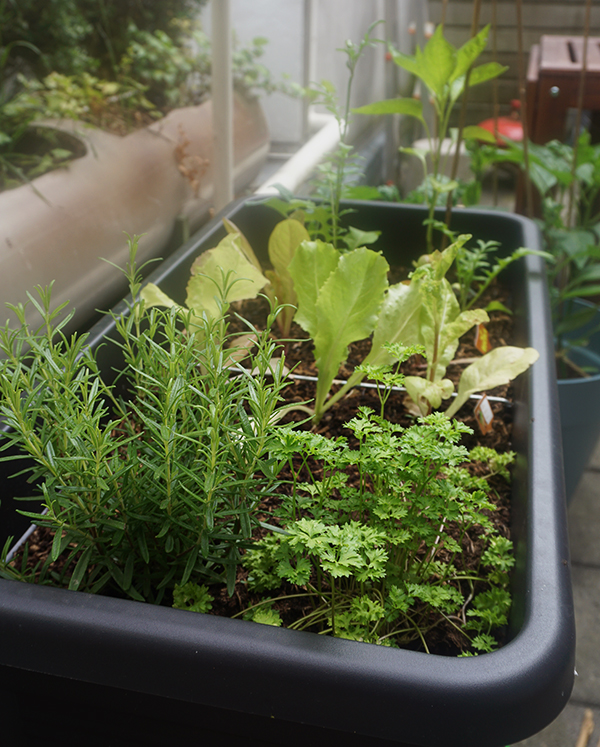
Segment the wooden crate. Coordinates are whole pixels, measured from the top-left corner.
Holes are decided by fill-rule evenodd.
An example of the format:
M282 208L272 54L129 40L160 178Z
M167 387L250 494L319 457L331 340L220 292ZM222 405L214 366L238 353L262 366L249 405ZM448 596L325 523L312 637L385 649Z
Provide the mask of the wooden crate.
M577 106L579 93L583 58L583 36L542 36L539 44L532 47L527 78L527 115L530 140L536 143L545 143L553 139L564 140L568 109ZM584 83L583 108L595 111L600 110L600 37L590 37L588 40L586 74Z

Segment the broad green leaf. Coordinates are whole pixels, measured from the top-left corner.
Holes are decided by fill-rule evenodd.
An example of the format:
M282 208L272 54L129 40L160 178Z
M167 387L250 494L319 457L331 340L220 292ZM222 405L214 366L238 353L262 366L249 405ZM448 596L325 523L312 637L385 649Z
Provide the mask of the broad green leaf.
M255 254L249 242L245 236L235 224L227 218L223 218L223 223L228 234L238 234L240 239L239 247L246 258L253 265L260 271L262 271L262 267Z
M309 241L310 237L304 226L298 221L294 219L287 219L280 222L276 225L269 238L268 249L269 258L273 266L286 285L293 285L288 269L290 263L299 245L304 241Z
M476 126L468 126L463 129L463 139L467 140L474 139L493 144L496 144L496 138L490 131L482 127Z
M315 360L319 372L315 410L318 416L334 377L347 355L347 348L350 343L368 337L375 328L387 285L387 274L389 267L385 259L379 254L363 247L341 256L336 267L323 285L316 301L317 323L317 333L313 336L315 348Z
M284 335L287 336L294 316L297 299L292 278L289 272L289 265L299 245L304 241L309 241L310 237L303 224L294 219L287 219L278 223L270 236L268 246L268 254L274 270L265 273L270 282L275 296L279 304L287 305L280 311L278 322Z
M469 87L470 87L480 84L497 77L508 70L509 68L496 62L490 62L472 69L469 78Z
M453 106L463 93L466 81L466 75L461 75L455 80L450 84L449 88L450 102Z
M462 374L459 384L457 397L446 412L447 417L452 417L473 393L485 391L508 383L517 376L527 370L540 356L534 348L521 348L510 346L502 346L494 349L467 367Z
M179 307L176 303L162 291L159 287L152 283L149 283L140 290L140 298L144 301L146 309L154 306L173 307Z
M425 255L428 259L434 269L434 279L439 280L443 279L454 261L459 249L471 238L471 234L462 234L442 252L436 251L429 255Z
M384 299L373 336L371 351L365 359L364 365L388 365L394 362L394 356L384 347L384 343L399 344L410 346L420 343L420 322L421 300L417 285L400 283L390 287Z
M203 310L208 316L215 318L221 314L220 297L226 303L255 297L268 280L253 264L249 262L241 251L239 234L230 234L221 241L216 248L204 252L194 262L191 269L191 276L187 286L187 306L199 316Z
M561 294L561 299L570 299L580 297L595 296L600 295L600 285L593 285L585 287L576 289L572 291Z
M529 169L531 180L540 192L543 197L557 184L557 178L550 171L536 163L530 162L530 169Z
M439 347L440 353L438 359L438 366L445 371L446 367L454 357L459 343L459 338L476 325L485 323L489 321L489 317L486 311L482 309L472 309L463 312L453 321L444 325L439 336Z
M349 250L353 250L359 247L369 245L375 243L378 239L382 231L364 231L351 226L348 230L348 232L343 238L344 241Z
M443 37L443 26L439 24L424 48L422 56L417 53L417 60L423 64L423 73L422 78L428 87L438 98L444 95L444 87L450 83L456 64L456 49Z
M444 277L440 279L424 279L420 285L420 293L422 302L421 325L421 342L425 347L428 364L428 378L438 380L443 377L448 364L453 358L458 346L459 337L476 323L480 323L488 319L486 312L482 310L477 310L461 313L459 304L450 284Z
M491 302L484 308L488 313L494 311L501 311L509 315L513 314L512 310L506 306L501 302L496 300Z
M421 317L421 342L425 347L425 355L429 367L437 371L438 354L441 350L439 345L441 331L445 325L453 321L460 313L460 307L450 283L443 277L442 280L425 280L418 286L422 304ZM440 371L440 375L436 374L433 378L441 378L445 370Z
M456 51L456 62L455 67L449 82L453 82L458 78L466 74L467 71L484 50L487 43L490 25L487 25L475 36L470 39L461 47Z
M378 201L381 197L381 193L377 187L366 185L352 185L344 188L344 195L346 199L361 200L367 200Z
M423 166L424 174L427 175L427 158L430 152L428 149L408 147L400 147L399 150L400 152L415 156L419 159Z
M581 283L585 283L600 280L600 265L596 264L591 266L578 275L575 282Z
M596 307L594 306L571 314L567 317L554 325L554 333L558 336L574 331L585 325L590 323L594 318L597 313Z
M411 98L395 98L377 102L353 109L353 113L369 115L400 114L416 117L419 121L424 122L423 115L422 101Z
M316 305L320 290L329 276L337 266L340 256L339 252L330 244L318 240L313 242L303 242L298 248L288 268L293 281L298 301L298 309L296 313L296 322L314 338L318 330Z
M421 73L419 65L415 57L407 55L397 50L391 46L389 46L389 51L395 64L420 78L421 77Z
M409 376L405 378L405 387L410 397L418 406L422 415L428 415L430 408L437 409L440 407L442 400L450 397L454 391L454 384L448 379L432 382L424 378L415 376Z
M594 163L583 163L577 167L576 171L576 175L577 179L583 182L588 186L593 186L594 182L594 178L595 172Z

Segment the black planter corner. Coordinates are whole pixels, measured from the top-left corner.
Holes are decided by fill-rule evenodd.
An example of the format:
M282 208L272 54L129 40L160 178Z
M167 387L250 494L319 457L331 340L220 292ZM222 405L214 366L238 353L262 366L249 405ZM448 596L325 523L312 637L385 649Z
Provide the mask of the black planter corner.
M44 723L55 730L57 714L64 713L71 731L91 727L89 744L159 745L180 743L235 744L419 745L423 747L504 747L539 731L557 716L568 700L573 683L575 638L552 334L543 261L531 255L510 268L509 280L516 302L516 344L535 346L541 357L515 384L513 448L519 453L513 481L513 537L517 561L513 579L513 603L508 644L496 652L472 658L452 658L388 648L128 601L0 580L0 700L10 709L6 729L16 725L28 734ZM377 245L386 255L411 260L423 252L423 209L382 203L353 203L352 224L362 229L383 231ZM476 210L455 212L454 229L501 242L506 253L520 246L540 247L536 226L519 216ZM148 278L181 302L192 259L203 250L215 245L225 233L218 216ZM226 213L248 238L260 257L266 253L266 239L278 218L268 207L241 201L230 206ZM3 537L16 533L11 498L23 487L4 478L0 522ZM112 322L105 319L91 330L91 343L96 345L112 333ZM102 367L111 365L116 349L107 344L98 351ZM17 468L4 462L5 471Z

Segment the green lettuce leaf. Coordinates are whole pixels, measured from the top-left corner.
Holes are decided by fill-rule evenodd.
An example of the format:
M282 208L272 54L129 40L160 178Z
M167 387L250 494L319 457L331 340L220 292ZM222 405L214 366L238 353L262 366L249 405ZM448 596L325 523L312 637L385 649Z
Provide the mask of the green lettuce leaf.
M214 319L226 311L223 307L234 301L255 297L267 282L266 277L245 256L241 249L241 240L239 234L229 234L214 248L202 253L194 262L191 269L191 276L187 286L186 306L198 316L203 312Z

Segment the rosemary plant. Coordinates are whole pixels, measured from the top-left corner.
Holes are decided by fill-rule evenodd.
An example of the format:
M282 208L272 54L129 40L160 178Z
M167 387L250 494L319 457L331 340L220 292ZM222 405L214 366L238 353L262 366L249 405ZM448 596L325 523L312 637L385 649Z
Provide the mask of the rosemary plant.
M38 525L55 531L49 559L30 566L26 553L17 568L6 561L9 543L4 548L0 565L0 576L97 592L108 592L155 603L170 602L173 588L189 581L226 582L229 593L233 593L239 561L257 523L256 507L277 485L278 464L270 455L285 380L283 360L274 361L275 347L267 332L253 331L258 339L245 369L236 364L226 345L233 344L224 317L193 316L182 308L149 309L136 297L141 284L135 262L136 240L132 240L127 273L133 297L128 313L115 320L118 352L123 364L112 384L98 368L94 351L86 346L86 335L66 336L63 330L69 318L59 319L64 307L51 312L51 288L37 288L39 300L30 294L30 300L44 321L38 330L28 326L23 305L11 307L20 325L1 328L0 413L10 428L3 435L1 450L16 446L32 463L27 469L45 512L23 512Z

